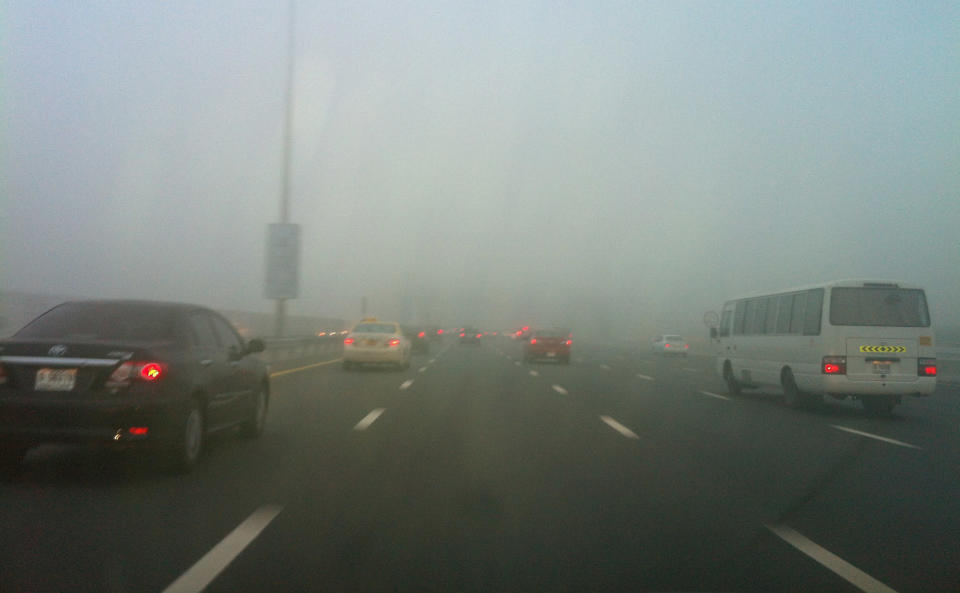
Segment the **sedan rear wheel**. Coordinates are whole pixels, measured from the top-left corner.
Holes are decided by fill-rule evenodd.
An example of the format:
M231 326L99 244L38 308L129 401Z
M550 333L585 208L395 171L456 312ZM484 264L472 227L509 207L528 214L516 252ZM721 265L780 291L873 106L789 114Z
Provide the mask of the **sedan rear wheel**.
M192 471L197 464L203 449L204 433L204 426L203 415L199 403L193 399L182 421L179 437L174 441L166 452L169 465L172 470L184 473Z

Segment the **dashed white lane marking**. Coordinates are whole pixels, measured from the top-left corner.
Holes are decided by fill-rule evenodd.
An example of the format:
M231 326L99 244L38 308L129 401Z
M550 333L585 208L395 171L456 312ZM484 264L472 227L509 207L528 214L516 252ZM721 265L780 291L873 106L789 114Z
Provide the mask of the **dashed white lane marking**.
M436 359L434 358L429 360L429 364L432 364L436 362Z
M409 379L405 381L399 386L400 391L401 390L405 390L409 388L414 382L412 379Z
M725 400L729 401L731 398L727 396L722 395L706 391L700 391L701 394L711 397L723 400Z
M699 372L699 369L692 368L688 367L682 367L682 370L688 372Z
M606 370L611 370L611 367L605 364L601 364L600 367L601 369Z
M521 362L520 361L516 361L513 363L517 366L521 366Z
M419 374L420 373L422 373L426 371L428 367L424 366L418 369Z
M649 381L653 381L654 379L653 377L639 373L635 375L637 378Z
M904 447L921 450L921 447L897 440L861 431L838 425L830 425L839 430L885 442Z
M562 386L558 385L553 385L552 388L555 391L563 395L567 395L569 393Z
M280 505L264 505L254 512L189 569L166 588L162 593L200 593L262 532L283 509Z
M850 583L865 593L896 593L896 591L879 581L792 529L783 525L775 526L767 525L768 529L785 541Z
M610 417L605 415L601 415L600 419L623 436L632 439L638 439L639 437L631 430Z
M367 429L385 410L385 408L376 408L369 413L361 420L356 424L353 430L356 431L362 431Z
M535 377L539 375L538 371L534 370L530 370L529 373L530 375Z

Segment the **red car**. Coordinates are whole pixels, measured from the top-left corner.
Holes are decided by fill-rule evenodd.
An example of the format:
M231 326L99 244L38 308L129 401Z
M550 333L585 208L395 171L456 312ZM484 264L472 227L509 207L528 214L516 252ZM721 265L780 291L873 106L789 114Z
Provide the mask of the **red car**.
M561 364L567 365L570 361L570 354L572 343L572 334L566 329L538 329L531 331L529 337L524 346L524 360L528 362L539 359L555 359Z

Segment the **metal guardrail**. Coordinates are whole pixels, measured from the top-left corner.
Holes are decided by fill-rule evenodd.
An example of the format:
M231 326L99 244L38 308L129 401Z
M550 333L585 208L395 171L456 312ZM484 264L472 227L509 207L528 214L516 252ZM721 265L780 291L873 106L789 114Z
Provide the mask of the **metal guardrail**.
M278 362L288 360L335 358L342 354L342 335L323 336L323 337L311 336L263 339L267 348L261 356L266 362Z

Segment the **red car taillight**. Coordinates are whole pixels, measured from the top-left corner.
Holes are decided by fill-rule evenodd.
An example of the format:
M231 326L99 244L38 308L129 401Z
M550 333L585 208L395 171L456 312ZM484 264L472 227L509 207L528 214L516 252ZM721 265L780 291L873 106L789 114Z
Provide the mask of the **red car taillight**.
M344 344L346 345L350 345L354 343L355 342L354 338L350 337L344 339Z
M460 333L459 336L461 337L465 337L465 333Z
M684 344L684 349L689 349L689 344Z
M422 331L418 333L418 337L422 338L425 337L425 333L426 332Z
M533 345L537 344L537 340L538 339L534 338L530 340L530 344Z
M672 346L668 343L665 343L664 347L666 348L670 348Z
M483 334L477 334L476 336L477 338L481 338Z
M568 339L566 342L567 347L572 345L572 340Z
M167 368L164 363L150 362L138 362L128 361L123 363L112 372L106 382L106 387L119 387L128 385L135 380L140 380L151 383L159 381L166 374Z
M937 372L936 359L922 358L918 360L918 375L921 376L933 377L937 376Z
M846 375L846 356L825 356L822 360L822 367L821 365L822 374L833 375Z
M389 340L388 345L392 347L394 346L398 346L400 344L400 340L396 338L394 338Z

